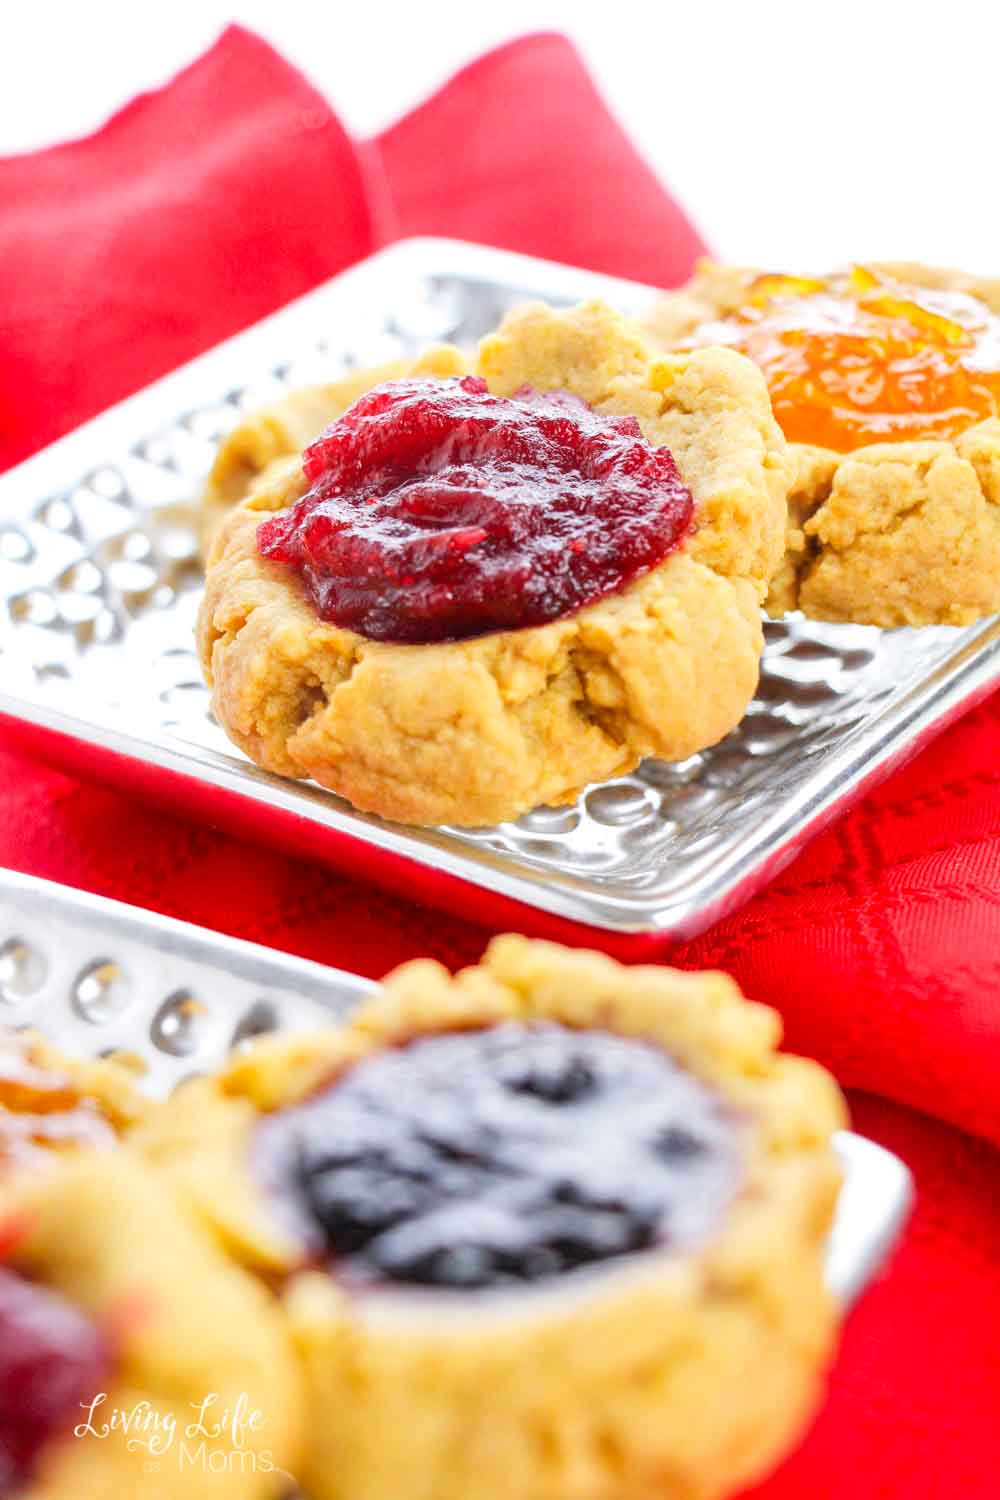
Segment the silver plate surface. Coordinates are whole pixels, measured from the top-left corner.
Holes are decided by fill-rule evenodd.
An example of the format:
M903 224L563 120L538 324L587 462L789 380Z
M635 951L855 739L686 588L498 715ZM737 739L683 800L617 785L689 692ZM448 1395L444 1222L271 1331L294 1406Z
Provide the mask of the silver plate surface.
M1000 621L994 617L968 629L899 630L817 624L797 618L769 625L760 689L741 726L715 748L676 766L648 761L632 775L588 788L573 807L537 810L517 822L476 831L406 829L357 812L330 792L261 772L231 746L211 716L191 637L201 584L191 506L220 438L244 412L297 386L414 351L432 339L471 344L518 301L537 296L560 304L597 294L625 309L639 311L657 295L648 288L477 246L414 240L381 253L106 413L0 478L0 716L63 748L52 753L86 771L88 750L100 752L112 778L140 771L147 793L158 777L225 793L230 823L266 838L265 822L280 815L308 854L343 865L360 842L387 868L394 856L479 887L483 911L498 896L635 941L690 936L738 905L783 867L827 820L1000 681ZM428 886L423 899L448 902L447 882Z
M161 1098L185 1078L217 1068L234 1044L263 1032L307 1027L343 1015L375 986L361 978L136 908L21 874L0 870L0 1024L37 1027L72 1055L88 1056L126 1050L145 1061L147 1091ZM854 1301L883 1264L905 1221L912 1195L910 1173L894 1155L857 1134L841 1130L835 1141L846 1174L826 1260L830 1287L846 1305Z

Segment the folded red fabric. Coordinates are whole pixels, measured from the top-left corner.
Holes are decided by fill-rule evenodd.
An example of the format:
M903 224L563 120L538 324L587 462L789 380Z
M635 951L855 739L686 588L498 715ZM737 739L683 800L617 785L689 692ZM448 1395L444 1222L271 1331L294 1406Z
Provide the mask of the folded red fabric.
M1000 701L996 695L955 725L812 845L778 880L747 906L671 956L673 961L692 967L718 966L734 974L747 992L783 1010L789 1045L823 1060L845 1084L889 1095L1000 1142Z
M233 28L219 45L180 74L166 90L141 95L114 116L96 136L39 153L0 161L0 468L8 465L107 406L310 288L375 248L376 232L364 161L323 99L269 47L245 31Z
M570 44L556 35L524 38L480 59L374 143L351 142L325 101L264 43L237 27L165 89L136 100L91 139L0 163L0 468L400 233L449 233L668 285L685 277L703 243L610 119ZM819 840L754 903L670 956L687 965L717 964L785 1013L791 1044L830 1063L842 1079L1000 1140L1000 774L995 760L1000 699L965 719ZM991 1147L894 1105L861 1098L858 1123L913 1164L921 1197L913 1229L891 1270L852 1320L829 1406L800 1452L758 1494L770 1500L883 1497L994 1496L1000 1366L1000 1295L995 1269L1000 1232L1000 1167ZM174 819L0 750L0 862L373 975L421 952L455 965L478 957L487 933L330 873Z
M435 234L478 241L665 287L686 281L696 258L706 253L706 245L679 206L669 197L606 109L573 47L559 34L542 34L497 48L459 73L439 92L380 136L376 145L388 181L397 235Z

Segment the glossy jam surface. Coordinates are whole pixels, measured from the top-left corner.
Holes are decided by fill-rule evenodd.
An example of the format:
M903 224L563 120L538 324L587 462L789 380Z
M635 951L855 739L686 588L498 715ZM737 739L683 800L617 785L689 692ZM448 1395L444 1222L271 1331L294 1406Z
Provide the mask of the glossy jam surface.
M86 1316L56 1294L21 1278L9 1269L0 1267L0 1497L16 1496L35 1474L42 1452L51 1441L68 1437L74 1425L82 1420L81 1403L88 1405L95 1395L108 1388L109 1352L102 1334Z
M532 1282L646 1248L695 1245L713 1231L740 1179L739 1123L707 1088L651 1044L598 1031L574 1031L556 1024L506 1024L488 1029L432 1035L364 1060L301 1105L265 1118L256 1137L253 1168L285 1222L348 1284L404 1283L470 1289Z
M484 380L470 377L455 380L403 379L370 391L305 451L303 468L311 487L297 504L259 526L260 554L296 568L320 617L375 640L416 643L459 639L556 620L616 590L663 560L681 541L692 523L693 503L667 448L652 449L632 417L602 417L572 395L523 390L510 400L489 395Z
M820 280L780 275L761 275L747 285L747 303L732 315L702 325L688 343L724 343L748 355L761 367L767 380L776 417L788 439L845 452L873 442L952 437L978 421L1000 414L1000 320L985 304L970 295L900 283L883 274L856 267L849 273Z
M94 1101L83 1097L66 1074L45 1066L40 1059L33 1039L27 1034L0 1029L0 1175L9 1167L41 1164L50 1150L78 1144L96 1146L113 1144L115 1138L113 1129Z

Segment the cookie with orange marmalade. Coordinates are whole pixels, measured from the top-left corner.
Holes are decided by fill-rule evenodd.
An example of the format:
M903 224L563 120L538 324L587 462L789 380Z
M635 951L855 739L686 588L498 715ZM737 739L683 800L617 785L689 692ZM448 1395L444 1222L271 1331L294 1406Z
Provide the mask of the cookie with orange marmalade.
M83 1149L110 1147L148 1112L150 1105L138 1089L136 1076L123 1059L71 1060L37 1032L0 1027L0 1192L5 1179L22 1170L36 1173L65 1154Z
M762 1476L801 1432L820 1396L839 1317L823 1281L823 1252L840 1181L830 1135L844 1122L843 1102L833 1081L818 1065L777 1052L781 1024L775 1012L746 1000L726 975L622 966L603 956L509 936L494 940L480 964L453 977L429 960L404 965L342 1025L259 1040L214 1076L187 1083L139 1133L138 1142L240 1260L283 1288L286 1313L306 1371L309 1444L302 1485L317 1500L627 1500L653 1494L674 1500L715 1500Z
M662 299L649 318L650 331L663 346L681 349L723 344L753 358L766 377L776 418L790 442L796 470L790 493L786 555L771 585L767 607L773 615L799 609L811 617L880 625L965 624L1000 609L1000 281L912 264L887 264L812 277L704 265L689 286Z
M790 464L760 373L747 358L722 348L657 356L637 326L596 301L565 312L539 305L518 309L481 344L470 375L429 375L425 367L369 389L304 451L271 465L221 524L209 558L197 639L217 718L233 741L268 771L314 779L369 812L407 823L475 826L517 817L539 804L571 802L587 784L627 772L646 756L678 761L719 740L739 722L756 688L762 642L759 605L782 551Z

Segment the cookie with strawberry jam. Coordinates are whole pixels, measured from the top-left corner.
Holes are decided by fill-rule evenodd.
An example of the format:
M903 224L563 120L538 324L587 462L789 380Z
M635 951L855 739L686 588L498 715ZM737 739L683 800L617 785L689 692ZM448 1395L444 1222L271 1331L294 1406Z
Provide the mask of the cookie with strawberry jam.
M47 1170L9 1174L0 1179L0 1492L4 1500L83 1500L126 1495L137 1500L268 1500L285 1494L299 1454L301 1381L285 1328L267 1290L227 1259L170 1184L122 1144L106 1150L80 1149L50 1159ZM234 1428L232 1412L260 1412L252 1426Z
M114 1361L111 1336L69 1300L0 1263L0 1496L23 1495L48 1456L69 1440L81 1414L110 1383Z
M753 358L766 377L774 408L795 458L786 557L771 587L767 608L776 615L797 608L817 618L882 625L965 624L1000 609L1000 281L907 264L863 267L818 278L704 266L689 287L663 299L649 320L659 343L675 350L722 344Z
M481 965L452 977L430 961L405 965L341 1027L259 1040L215 1077L190 1082L139 1133L138 1143L238 1257L284 1291L285 1309L306 1370L309 1444L302 1485L319 1500L412 1500L433 1494L489 1500L577 1500L662 1494L683 1500L727 1495L762 1474L801 1431L816 1402L833 1345L838 1314L823 1285L823 1254L840 1179L830 1140L844 1114L834 1082L815 1065L777 1053L780 1025L774 1012L745 1000L726 976L620 966L605 957L507 936L492 943Z
M200 499L199 527L206 552L227 512L244 497L267 469L289 455L298 455L330 424L342 416L363 393L388 381L414 375L445 378L468 373L468 360L452 345L433 345L415 359L402 359L377 366L356 370L335 381L296 389L283 398L247 413L221 441Z
M235 743L266 769L317 780L364 810L409 823L476 825L518 816L538 804L571 801L586 784L631 770L645 755L680 760L717 741L738 722L755 690L762 644L758 603L780 555L790 467L760 373L743 357L721 349L655 358L637 328L596 302L563 314L541 306L519 310L480 346L474 375L399 377L366 392L298 457L270 467L222 525L212 552L197 635L217 717Z

